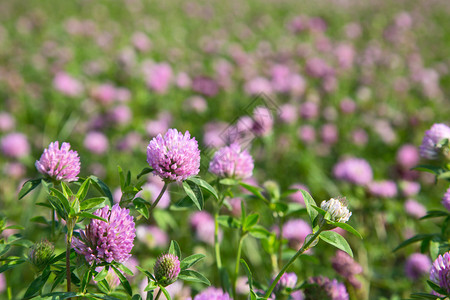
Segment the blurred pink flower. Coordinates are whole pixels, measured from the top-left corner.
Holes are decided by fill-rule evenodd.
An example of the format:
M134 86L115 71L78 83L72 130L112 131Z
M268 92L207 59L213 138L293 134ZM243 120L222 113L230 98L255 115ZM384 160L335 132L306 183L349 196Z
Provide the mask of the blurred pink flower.
M298 136L300 139L302 141L308 144L314 142L315 140L316 135L314 127L310 125L305 125L298 128Z
M115 124L121 125L125 125L129 123L131 121L132 117L132 112L128 105L119 105L110 110L109 114L108 115L108 119Z
M290 247L295 249L299 249L303 243L305 239L308 234L312 233L312 228L307 222L302 219L294 219L286 222L283 226L282 230L282 234L283 238L286 238L289 242Z
M95 87L91 90L91 97L99 102L104 105L110 104L111 103L116 100L116 87L113 85L109 83L105 83Z
M369 163L365 160L360 158L350 157L339 162L334 166L333 171L334 176L339 179L353 183L359 185L365 185L371 182L373 178L372 168Z
M84 144L85 148L93 153L98 154L102 154L104 153L108 150L109 144L108 138L102 133L100 132L93 131L88 133L87 134L84 140Z
M305 119L315 119L319 114L319 105L315 102L308 101L303 103L300 106L300 116Z
M146 34L142 32L135 32L132 36L132 43L133 45L138 51L143 52L147 52L151 49L152 45L151 41L150 40Z
M382 181L375 181L368 184L368 189L371 194L375 196L377 196L389 198L395 197L397 194L397 187L395 182L388 180L384 180Z
M53 80L53 84L54 88L65 95L74 97L79 96L82 94L84 89L82 84L79 81L68 74L64 72L58 72L55 76Z
M160 248L164 248L168 245L169 241L169 237L166 232L162 230L158 227L153 225L140 225L136 227L136 235L137 239L146 245L149 249Z
M167 111L164 111L158 114L157 119L149 121L146 124L146 130L147 134L151 137L154 137L161 133L162 133L166 132L169 128L172 121L172 117L171 113Z
M420 189L421 188L420 183L417 182L404 180L400 182L399 186L402 193L405 197L408 197L417 195L419 193Z
M1 132L5 132L13 129L15 125L15 121L14 117L10 114L6 112L0 112L0 130Z
M246 82L245 86L244 87L245 92L249 95L257 95L261 93L267 94L271 94L272 92L272 87L271 82L267 79L263 77L256 77Z
M417 165L420 159L419 155L419 151L417 147L413 145L409 144L404 144L398 151L396 156L398 164L402 167L406 169L409 169Z
M151 65L147 72L147 83L148 87L157 93L161 94L165 94L169 87L173 74L171 66L167 63L160 63Z
M411 216L418 219L426 215L427 210L426 210L425 206L424 206L418 202L412 199L408 199L405 203L404 206L406 213Z
M290 200L304 205L305 204L304 201L303 194L299 191L298 191L290 195L289 196ZM309 189L304 185L302 184L298 184L298 183L290 186L289 189L301 189L306 191L309 193L310 193Z
M322 141L326 144L333 144L337 142L338 140L338 133L336 125L332 124L324 124L321 129L321 135Z
M6 156L13 158L21 158L28 155L30 152L30 146L28 141L25 135L21 133L14 132L6 135L1 138L0 143L0 149L2 153Z
M216 81L212 78L205 76L198 76L193 79L192 86L193 91L194 91L203 95L207 97L213 97L218 94L219 90L219 87Z

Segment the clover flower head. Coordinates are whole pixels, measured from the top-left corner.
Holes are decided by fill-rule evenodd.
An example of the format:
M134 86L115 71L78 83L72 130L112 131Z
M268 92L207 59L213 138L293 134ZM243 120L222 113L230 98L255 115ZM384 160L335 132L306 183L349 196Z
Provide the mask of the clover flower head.
M147 161L154 170L153 173L165 180L176 181L183 181L190 177L197 175L199 173L200 161L200 152L197 141L193 138L190 137L190 133L187 130L184 135L176 129L169 129L163 137L161 134L151 140L147 148Z
M439 255L435 261L433 262L430 273L430 280L448 292L450 292L450 252L447 252L443 255Z
M110 263L113 261L123 263L131 257L130 253L132 249L135 236L135 224L129 210L125 208L121 208L117 203L111 210L106 206L98 210L93 214L107 220L107 222L96 219L91 219L90 224L86 226L85 230L80 232L81 239L73 238L73 247L78 254L84 255L87 262L90 263L94 262L99 263L105 262Z
M40 173L58 181L64 181L69 182L78 180L78 175L80 171L80 159L77 152L78 151L70 150L71 145L69 143L63 142L60 149L59 145L59 141L54 142L50 143L49 148L45 149L39 160L35 162L35 166Z
M218 150L215 154L211 162L210 161L209 171L216 175L220 177L225 177L241 179L245 179L251 177L254 166L253 159L247 150L241 150L239 143L234 143L229 146L224 147Z
M439 142L444 139L450 139L450 127L441 123L437 123L432 125L430 129L426 131L421 144L419 148L420 156L426 159L435 160L439 157L441 150L439 147Z
M441 202L448 211L450 211L450 187L449 187L443 197Z

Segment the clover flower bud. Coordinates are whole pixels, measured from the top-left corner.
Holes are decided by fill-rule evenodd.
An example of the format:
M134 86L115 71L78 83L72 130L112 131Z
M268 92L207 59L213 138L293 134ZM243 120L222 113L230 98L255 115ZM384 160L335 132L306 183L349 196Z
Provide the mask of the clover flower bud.
M345 197L340 199L340 197L336 199L332 198L330 200L326 201L322 201L321 206L321 208L330 214L331 216L330 220L336 222L340 222L344 223L347 222L352 214L348 209L347 201L346 201Z
M38 271L42 271L46 266L52 257L54 252L54 245L50 242L46 240L43 240L39 242L34 244L31 248L30 252L29 253L29 259L31 263L35 266Z
M165 287L175 282L180 272L180 261L176 255L170 254L164 254L157 259L154 268L155 277L159 284Z

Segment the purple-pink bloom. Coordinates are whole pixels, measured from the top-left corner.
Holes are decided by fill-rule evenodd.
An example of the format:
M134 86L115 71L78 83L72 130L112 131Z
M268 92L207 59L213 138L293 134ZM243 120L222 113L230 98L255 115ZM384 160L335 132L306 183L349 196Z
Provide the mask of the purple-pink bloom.
M152 46L152 44L150 40L147 35L143 32L135 32L132 36L131 38L133 46L139 51L141 52L145 52L149 51Z
M259 106L261 107L256 107L253 112L253 116L252 131L258 136L264 136L268 135L272 131L273 125L273 118L272 114L268 108Z
M335 279L331 280L326 277L321 276L319 277L314 277L309 279L307 283L311 284L304 289L305 298L303 299L308 300L326 299L335 300L348 300L349 298L346 288L344 284L339 282Z
M316 135L314 127L310 125L306 125L299 127L298 132L298 134L297 132L299 139L306 143L310 143L314 142Z
M95 131L92 131L87 134L84 140L84 144L85 148L93 153L97 154L101 154L105 153L108 149L109 144L108 139L103 133Z
M215 244L214 243L214 232L215 226L213 217L209 213L205 211L199 211L193 213L190 217L190 226L194 229L197 239L211 245ZM219 230L219 240L221 233Z
M291 248L299 249L307 236L312 233L312 228L307 222L302 219L295 219L287 221L283 226L282 231L282 237L287 239Z
M131 257L130 253L132 249L135 236L135 223L128 209L122 208L116 203L111 210L106 206L98 210L93 214L107 220L107 222L100 220L92 219L84 231L80 231L80 238L73 238L73 247L78 254L84 255L87 262L90 263L94 262L99 263L105 262L110 263L113 261L123 263Z
M363 145L367 144L368 140L368 135L366 131L364 129L360 128L359 129L355 129L352 133L352 140L355 145Z
M116 100L117 96L117 90L116 88L113 84L109 83L105 83L100 85L93 88L91 92L91 97L99 102L104 105L110 104L111 103Z
M21 133L11 133L2 137L0 141L0 148L2 153L6 156L14 158L20 158L28 155L30 151L30 146L27 139L25 135Z
M219 86L215 80L209 77L203 76L198 76L193 79L192 86L193 91L194 91L208 97L212 97L216 95L219 91Z
M263 77L256 77L246 82L245 86L244 87L246 93L250 95L257 95L262 93L265 94L271 94L273 90L272 91L272 86L270 81L267 79Z
M132 112L130 108L126 105L120 105L115 107L109 112L108 117L108 118L112 123L120 125L124 125L130 123L130 122L132 118Z
M429 273L431 266L431 262L430 258L426 255L419 253L415 253L411 255L410 255L406 261L405 266L405 270L406 276L413 280L417 280L418 279L422 276Z
M228 293L222 291L222 289L217 288L213 287L209 287L199 294L194 297L194 300L231 300L230 295L229 297Z
M34 163L38 171L42 174L49 176L49 177L58 181L64 181L69 182L78 180L78 175L80 171L80 159L77 152L78 151L70 150L70 144L65 142L62 143L61 148L59 146L59 141L54 142L50 143L49 148L45 149L39 160Z
M289 195L290 200L304 205L304 201L303 194L300 192L302 191L298 191L294 193ZM309 194L310 192L309 190L305 185L301 184L294 184L289 187L291 189L301 189L307 191Z
M171 66L167 63L158 63L160 64L155 64L150 67L148 71L147 82L148 87L157 93L162 94L166 93L169 87L173 75Z
M334 176L339 179L352 183L359 185L365 185L371 182L373 177L372 169L370 165L366 160L358 158L351 157L339 162L334 166L333 171Z
M437 123L432 125L431 129L426 131L424 136L422 142L421 146L419 148L421 158L422 157L430 160L434 160L438 158L440 151L438 144L441 140L446 139L450 139L450 127L441 123Z
M296 107L293 105L288 103L283 105L280 108L280 116L279 114L280 119L283 123L292 124L298 119L298 115Z
M224 147L218 150L215 154L213 158L210 163L209 171L219 177L227 177L232 178L243 179L251 177L254 166L253 158L248 152L247 150L241 150L239 143L234 143L229 146Z
M308 101L303 103L302 103L300 107L300 116L305 119L313 119L317 117L319 113L319 106L316 102Z
M340 108L342 112L346 114L350 114L354 112L356 108L356 104L353 100L349 98L344 98L340 103Z
M6 279L4 273L1 273L0 276L0 293L4 292L6 290L7 284Z
M406 144L401 147L398 151L396 156L398 164L402 167L406 169L409 169L417 165L420 159L419 155L419 151L418 151L416 146L410 144Z
M137 194L136 193L136 197L141 197L145 199L150 199L148 200L152 203L156 200L164 185L164 183L160 178L156 177L150 177L147 183L142 186L142 190ZM168 193L164 193L161 197L159 203L158 202L158 207L163 209L169 207L171 199L170 198L170 194Z
M146 131L150 136L154 137L158 135L158 134L162 132L166 132L169 128L170 124L172 121L172 116L170 112L164 111L160 113L159 113L157 117L157 119L151 120L146 123Z
M143 225L139 225L136 229L136 235L139 241L145 244L149 249L158 248L163 248L167 246L169 241L169 238L166 232L160 229L159 227L152 225L147 226Z
M411 216L416 218L420 218L426 215L427 210L426 209L423 205L416 201L411 199L410 199L405 202L404 207L407 214Z
M397 187L395 182L388 180L384 180L382 181L375 181L368 184L368 189L369 191L372 195L381 197L390 198L395 197L397 194Z
M338 140L338 132L337 128L335 124L324 124L321 129L321 135L322 139L325 144L333 144L337 142Z
M443 256L439 255L432 265L430 273L430 280L439 286L443 289L448 293L450 293L450 252L446 252Z
M0 112L0 131L6 132L14 128L15 124L15 120L13 116L10 114L6 112Z
M450 187L449 187L444 195L442 199L442 202L441 202L445 208L449 211L450 211Z
M361 283L356 279L355 275L362 273L363 270L360 264L357 263L351 256L346 253L342 251L337 251L336 255L331 259L333 269L340 275L345 278L357 289L361 288Z
M64 72L60 72L55 75L55 76L53 80L53 84L54 88L65 95L73 97L81 95L83 91L83 87L81 83L79 81L68 74Z
M161 134L151 140L147 148L147 161L154 170L153 173L159 176L164 180L179 181L183 181L190 177L197 175L199 173L200 161L200 152L197 141L193 138L190 137L190 133L187 130L184 135L176 129L169 129L162 138Z
M290 272L288 273L284 273L281 277L275 288L278 290L286 288L291 288L291 289L295 288L295 287L297 283L297 276L294 272Z
M406 181L401 181L399 185L403 195L407 197L413 196L419 193L421 187L419 182L410 181L404 180Z

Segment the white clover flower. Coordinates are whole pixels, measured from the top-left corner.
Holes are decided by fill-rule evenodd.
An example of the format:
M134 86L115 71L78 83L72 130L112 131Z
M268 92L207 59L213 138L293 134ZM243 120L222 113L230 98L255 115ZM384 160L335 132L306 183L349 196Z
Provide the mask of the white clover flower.
M321 206L321 208L327 212L331 215L331 221L340 222L344 223L347 222L352 214L349 210L347 206L347 203L345 198L340 198L336 199L332 198L330 200L326 201L322 201Z

